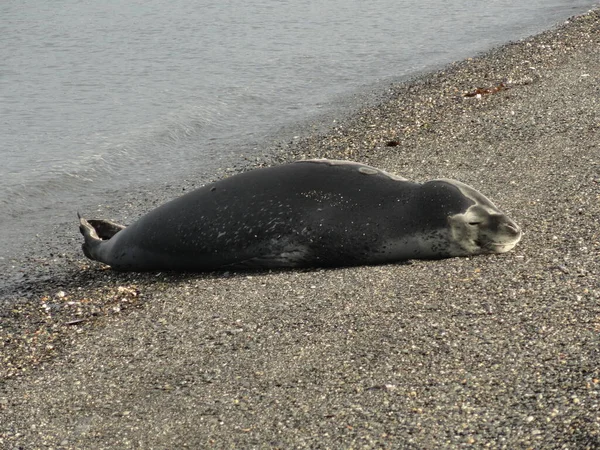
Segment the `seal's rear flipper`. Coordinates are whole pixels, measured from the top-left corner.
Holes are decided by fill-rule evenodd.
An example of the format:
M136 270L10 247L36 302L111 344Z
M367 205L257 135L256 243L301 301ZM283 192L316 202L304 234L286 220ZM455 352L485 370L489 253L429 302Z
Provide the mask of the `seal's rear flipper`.
M79 229L81 233L84 237L84 242L82 246L82 249L86 257L90 259L95 260L94 251L102 242L94 228L87 220L81 217L78 212L79 222Z
M103 242L109 240L115 235L126 227L107 220L85 220L78 212L79 224L80 233L84 236L84 243L82 247L84 254L90 259L103 262L101 256L99 249Z
M117 233L127 227L108 220L90 220L86 222L93 227L99 238L103 240L107 240L113 237Z

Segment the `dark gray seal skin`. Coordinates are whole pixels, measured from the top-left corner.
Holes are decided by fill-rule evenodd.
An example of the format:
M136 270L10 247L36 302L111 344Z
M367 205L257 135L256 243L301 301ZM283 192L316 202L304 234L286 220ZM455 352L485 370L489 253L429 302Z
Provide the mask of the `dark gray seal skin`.
M308 160L242 173L205 186L171 201L151 211L127 228L106 220L80 220L80 229L85 239L82 249L88 258L104 263L119 271L202 271L222 269L252 269L383 264L418 258L433 259L510 251L521 238L520 228L478 191L458 181L442 179L418 184L359 163L330 160Z

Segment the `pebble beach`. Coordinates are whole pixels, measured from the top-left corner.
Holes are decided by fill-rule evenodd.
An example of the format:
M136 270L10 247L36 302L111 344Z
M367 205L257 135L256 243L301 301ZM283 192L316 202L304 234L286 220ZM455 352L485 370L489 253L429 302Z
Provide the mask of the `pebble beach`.
M420 182L436 178L455 178L480 190L523 228L524 237L514 250L506 254L370 267L262 272L222 272L199 274L121 274L84 258L76 219L35 240L22 259L8 261L6 288L0 289L0 447L5 449L216 448L415 448L595 449L600 447L600 10L596 9L542 33L389 87L378 100L334 121L330 128L273 145L260 160L214 175L218 178L243 170L306 158L353 159ZM126 224L155 206L195 186L193 180L143 193L131 191L93 213Z

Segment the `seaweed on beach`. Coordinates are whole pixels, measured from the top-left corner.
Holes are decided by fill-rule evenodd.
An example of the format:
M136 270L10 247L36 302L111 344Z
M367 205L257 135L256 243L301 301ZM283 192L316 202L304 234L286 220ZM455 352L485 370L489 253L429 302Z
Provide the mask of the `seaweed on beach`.
M493 94L509 89L509 87L502 82L497 85L493 87L489 88L477 88L470 92L464 94L464 97L477 97L479 98L484 95Z

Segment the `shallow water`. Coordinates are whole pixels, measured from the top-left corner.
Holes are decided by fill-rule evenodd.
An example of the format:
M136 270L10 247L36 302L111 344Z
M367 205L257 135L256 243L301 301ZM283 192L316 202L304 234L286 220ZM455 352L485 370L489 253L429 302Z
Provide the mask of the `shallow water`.
M74 217L74 211L102 201L105 191L124 190L150 182L163 182L196 173L200 177L246 156L256 155L283 128L340 108L353 96L383 83L470 56L504 42L533 34L590 8L596 2L580 0L489 0L484 7L475 0L421 2L416 0L359 2L354 0L245 2L201 0L84 2L73 0L52 2L7 0L0 4L0 215L0 258L18 252L24 237L34 235L44 224L55 223Z

